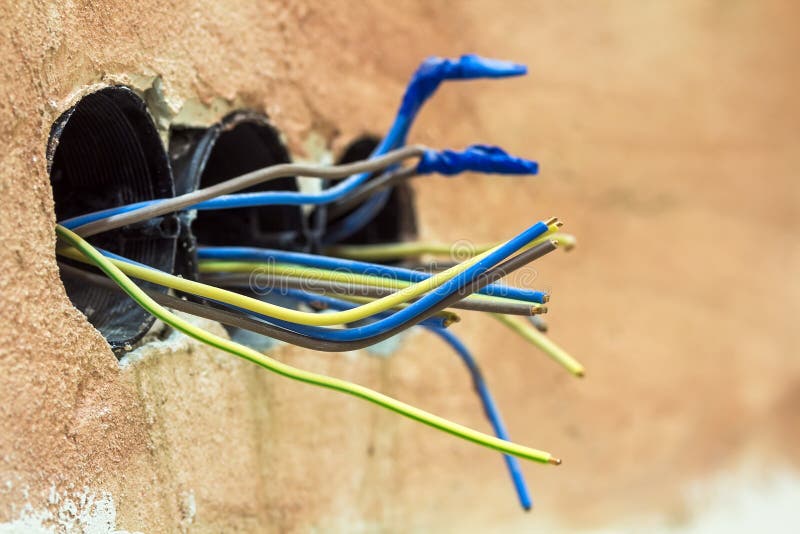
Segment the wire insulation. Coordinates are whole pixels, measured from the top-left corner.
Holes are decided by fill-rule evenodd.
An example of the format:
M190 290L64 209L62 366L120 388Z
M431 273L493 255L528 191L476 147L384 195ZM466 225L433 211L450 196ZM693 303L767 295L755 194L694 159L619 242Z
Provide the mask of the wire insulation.
M145 309L166 324L201 342L252 362L277 374L300 381L348 394L368 401L422 423L480 445L519 457L539 462L556 464L560 463L550 453L516 444L473 430L359 385L295 368L249 348L206 331L171 313L153 300L124 274L119 268L78 235L58 224L55 229L59 237L77 249L108 276L120 285L126 293Z
M226 288L246 288L261 296L275 292L280 295L284 288L299 289L316 293L330 293L335 297L343 298L350 296L376 298L384 297L395 292L395 288L355 283L337 282L324 279L282 275L258 271L255 265L256 272L209 272L201 275L200 282ZM546 308L539 304L532 304L528 302L508 299L480 300L471 295L458 303L454 304L452 308L467 310L529 316L543 312Z
M232 179L176 197L145 201L107 209L72 218L61 223L86 237L169 213L192 207L196 209L218 209L228 207L244 207L267 204L259 201L265 194L270 204L306 204L332 202L345 196L360 185L349 179L319 194L300 194L292 192L264 192L227 195L274 179L296 176L311 176L331 179L344 178L356 172L371 172L411 158L420 157L428 148L421 146L408 146L369 160L333 166L298 164L279 164L256 170Z
M464 298L464 294L474 293L484 287L495 282L549 253L556 249L556 242L548 241L506 260L499 265L490 269L471 281L466 287L449 287L447 293L429 308L416 316L404 317L393 324L378 328L373 325L372 330L362 329L345 339L323 339L304 335L240 314L205 306L193 311L189 310L185 311L230 325L240 327L288 343L313 350L328 352L345 352L361 349L389 338L427 319ZM213 318L211 314L218 314Z
M449 256L456 252L460 254L479 254L497 245L489 244L478 245L466 250L454 250L453 245L441 243L425 242L402 242L396 243L361 245L339 245L330 247L325 250L326 254L345 259L357 260L363 262L399 260L426 254L441 256ZM575 246L576 240L573 235L560 232L553 232L542 237L539 242L549 239L555 239L561 247L568 251ZM539 244L535 241L532 246Z
M521 322L510 316L499 314L492 314L498 321L544 352L574 375L581 378L585 376L585 367L569 354L532 325Z
M399 290L391 295L360 306L351 310L335 312L328 314L318 314L289 309L229 291L168 274L148 267L132 263L118 257L110 259L117 267L127 274L136 278L187 293L193 294L249 310L284 321L315 326L327 326L354 322L431 291L426 297L434 295L433 303L439 301L437 290L447 284L459 286L465 285L469 280L515 252L549 229L542 221L529 228L497 248L468 260L458 266L433 276L421 282ZM396 314L400 316L406 312L410 314L417 314L428 307L428 301L423 298ZM58 251L68 257L81 261L81 255L69 250ZM330 332L320 329L320 335L340 335L337 331Z
M427 330L435 334L448 344L460 357L470 372L474 387L483 405L486 416L492 426L496 436L505 440L510 440L508 433L499 411L491 394L476 360L460 339L451 332L433 327L426 327ZM509 455L502 455L505 461L521 505L526 511L531 509L532 503L525 479L517 459Z
M271 265L277 263L286 263L344 273L412 282L420 282L431 277L430 273L398 267L305 253L280 250L249 247L199 247L198 252L198 260L226 260L265 263ZM480 294L538 303L544 303L547 299L546 293L497 284L492 284L480 290ZM546 235L555 230L555 224L551 224ZM540 237L535 242L536 244L546 241Z

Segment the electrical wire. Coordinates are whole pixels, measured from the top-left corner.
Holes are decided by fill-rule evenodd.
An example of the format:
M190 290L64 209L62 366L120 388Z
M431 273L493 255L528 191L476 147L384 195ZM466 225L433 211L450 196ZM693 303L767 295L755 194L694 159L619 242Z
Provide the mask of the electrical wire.
M345 340L322 339L308 336L242 315L205 306L193 311L177 307L179 303L175 303L175 308L226 324L242 328L288 343L313 350L325 352L345 352L361 349L389 338L429 318L464 298L465 294L473 293L488 285L499 281L504 277L555 250L558 246L552 241L548 241L530 249L526 250L494 267L475 278L465 287L449 287L447 293L427 310L416 316L406 317L394 324L380 329L359 329L359 334Z
M176 197L144 201L86 214L63 221L63 225L86 237L169 213L189 208L200 209L217 209L274 204L292 204L296 205L332 202L347 195L361 184L350 178L319 194L301 194L294 192L273 191L230 195L234 192L275 179L296 176L309 176L331 179L345 178L359 172L373 172L410 158L418 158L428 150L425 146L413 145L388 152L381 156L369 160L334 166L299 164L280 164L262 168L223 182Z
M371 329L360 328L360 336L353 336L348 340L320 339L302 335L293 331L261 323L261 332L272 331L268 336L293 344L315 350L330 352L342 352L360 349L387 339L430 317L435 313L451 306L456 302L464 298L464 294L472 293L487 285L498 281L506 276L556 249L556 242L549 241L534 248L524 251L480 275L465 288L450 289L444 297L426 311L415 317L408 317L390 327L377 330L373 324Z
M500 78L524 75L528 72L526 66L510 62L494 60L474 55L464 55L457 59L449 59L434 57L426 59L413 74L407 86L394 121L386 135L371 154L376 156L405 144L409 132L417 115L423 106L445 80L463 80L485 78ZM382 190L370 197L360 206L326 231L324 238L325 244L332 244L343 240L353 235L370 222L384 206L390 195L392 190ZM369 176L363 176L365 181Z
M312 254L280 250L249 247L198 247L198 260L228 260L240 262L257 262L264 264L286 263L344 273L412 282L420 282L429 278L431 274L414 270L391 266ZM492 284L480 290L480 294L539 303L547 302L548 298L547 293L497 284ZM543 236L551 235L555 230L557 221L553 219L546 222L548 230ZM545 241L541 236L536 243Z
M351 309L357 305L352 302L344 299L297 289L288 288L285 292L284 296L300 301L319 311L334 309L335 310L342 310ZM460 322L460 317L455 313L445 310L441 310L429 319L437 319L437 328L446 328L455 323ZM388 311L370 317L352 324L358 324L385 318L389 316L392 312ZM401 304L396 309L401 309L409 305L407 304Z
M291 333L292 337L285 338L282 334L284 330L247 315L180 298L151 289L142 288L144 292L159 304L175 310L230 326L243 329L284 342L312 350L331 352L319 347L313 339ZM122 289L111 279L62 262L57 262L62 273L66 273L71 277L84 283L98 286L124 293ZM438 328L448 328L454 321L453 314L440 311L421 321L420 325ZM342 351L358 350L372 344L368 339L364 342L356 342L350 347L342 348ZM320 299L308 298L309 302ZM355 343L361 344L356 348ZM330 305L327 301L323 304Z
M443 286L449 283L456 286L464 285L475 276L514 253L548 230L546 223L538 222L499 247L468 260L458 266L398 291L388 296L350 310L324 314L318 314L289 309L232 292L172 275L116 257L110 260L122 271L136 278L190 294L193 294L246 309L284 321L316 326L327 326L357 321L375 313L387 310L397 304L422 295L429 291L434 295ZM424 297L397 314L411 310L416 314L425 309ZM59 253L80 261L82 256L69 250L64 250Z
M541 463L560 464L560 460L556 459L548 452L530 448L488 435L450 421L362 386L338 379L306 371L287 365L259 352L206 331L170 312L152 299L134 283L112 262L79 236L62 226L57 224L56 231L59 237L81 252L88 259L123 288L125 292L147 311L166 324L197 340L254 363L277 374L300 381L348 394L363 399L407 417L474 443L502 452Z
M487 244L468 247L454 249L453 245L429 242L403 242L395 243L360 245L339 245L326 248L325 253L328 255L346 259L365 261L384 261L399 260L409 257L414 257L426 254L447 256L455 253L460 254L479 254L497 245L495 244ZM567 251L571 250L576 244L576 239L573 235L559 232L555 232L542 237L542 239L554 239L558 241L560 247Z
M539 332L543 333L547 333L548 329L547 323L542 317L538 316L530 316L528 319L532 326L534 326Z
M577 377L585 377L585 368L578 361L538 330L530 325L518 321L513 317L501 314L492 314L498 321L538 348Z
M455 334L449 331L434 327L425 327L425 329L437 335L451 347L459 356L466 366L471 376L474 387L483 405L485 414L491 425L496 436L502 439L511 441L501 416L487 385L477 362L468 349ZM517 459L509 455L502 455L505 461L521 505L526 511L531 509L532 503L522 470Z
M252 273L222 272L209 272L201 275L200 281L207 284L229 288L248 288L259 294L275 291L280 295L283 288L301 289L316 293L331 293L335 297L358 296L356 297L382 298L394 292L392 288L352 283L337 282L315 278L279 275L263 272ZM538 304L532 305L528 302L506 299L498 299L494 301L482 301L469 296L452 307L456 309L528 316L546 312L546 307Z
M385 189L394 187L407 180L417 175L416 168L409 167L392 171L388 171L368 181L352 194L328 206L327 211L327 218L330 220L342 215L348 211L354 208L366 199L375 193Z
M269 277L280 276L305 279L311 284L317 281L344 286L357 285L397 290L406 289L415 285L411 282L389 278L380 277L287 264L272 263L214 261L206 261L199 262L198 267L200 274L245 273L251 277L251 281L256 288L263 286ZM542 313L541 303L478 294L466 296L465 301L472 305L479 305L493 306L527 304L528 309L525 314ZM391 290L387 295L395 293ZM546 296L541 300L547 300Z
M353 327L343 330L334 330L310 326L294 325L289 329L320 339L335 341L349 341L382 334L388 331L399 332L395 328L399 326L406 328L413 325L420 320L428 316L427 312L417 311L421 309L444 309L439 305L445 301L445 307L464 298L473 287L480 288L482 284L473 284L477 280L472 277L472 273L465 272L463 276L467 280L473 280L466 283L466 287L455 280L451 280L414 303L395 313L391 317L363 326ZM526 252L511 259L515 260L520 257L529 262L541 255L554 249L556 245L552 242L548 242L530 250L534 251L529 257ZM498 270L498 278L493 278L491 282L498 280L508 271ZM509 265L513 264L517 268L525 263L515 263L510 261ZM500 267L504 266L508 262L504 262Z
M392 193L392 189L384 189L375 193L358 206L355 210L348 214L338 221L332 224L327 228L323 237L323 245L329 245L337 243L351 237L371 222L383 209Z
M415 170L416 174L426 174L435 173L447 175L453 175L468 171L474 171L493 174L537 174L539 165L535 162L511 156L498 147L486 145L473 145L463 152L447 150L435 152L430 151L423 155ZM339 242L352 236L373 219L383 208L392 192L390 189L382 189L370 197L354 210L328 228L322 242L327 245Z
M357 305L345 300L328 297L293 289L285 289L282 296L307 304L317 312L324 311L330 312L331 310L344 311L355 309ZM221 302L213 301L211 302L269 323L277 327L283 328L312 338L317 335L317 327L302 325L273 318L242 308ZM441 320L441 327L447 328L452 324L460 321L460 317L452 312L441 310L429 319ZM391 318L392 311L385 311L370 316L370 317L349 323L345 326L351 327ZM392 310L403 310L408 304L400 304Z

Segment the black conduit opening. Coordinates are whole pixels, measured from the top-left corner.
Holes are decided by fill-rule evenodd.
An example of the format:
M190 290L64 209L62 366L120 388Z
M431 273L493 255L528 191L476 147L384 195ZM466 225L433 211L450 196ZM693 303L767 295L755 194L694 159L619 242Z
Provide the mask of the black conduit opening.
M86 213L149 199L170 197L174 194L171 171L165 149L142 100L127 87L108 87L86 96L62 115L52 126L48 145L47 158L55 206L56 220L61 220ZM155 319L124 294L80 282L62 273L62 282L71 301L103 335L118 356L145 334ZM96 246L168 272L172 272L179 221L173 214L92 236L89 241ZM164 291L160 286L145 283L141 285Z
M413 240L417 237L417 217L413 190L407 181L392 188L392 192L383 208L379 211L371 222L356 233L341 242L341 244L370 244L389 243ZM377 136L363 135L350 143L339 159L339 163L348 163L368 158L381 140ZM348 212L326 222L329 227L334 224L352 211Z
M290 156L277 131L264 115L247 111L239 111L231 114L209 128L173 127L170 142L170 155L175 178L177 195L210 186L261 168L291 161ZM184 222L175 269L184 276L197 279L196 245L222 246L248 246L300 250L305 246L306 224L300 206L265 206L259 207L206 211L188 211L181 214ZM247 192L279 190L298 191L295 177L287 177L264 183L242 191Z

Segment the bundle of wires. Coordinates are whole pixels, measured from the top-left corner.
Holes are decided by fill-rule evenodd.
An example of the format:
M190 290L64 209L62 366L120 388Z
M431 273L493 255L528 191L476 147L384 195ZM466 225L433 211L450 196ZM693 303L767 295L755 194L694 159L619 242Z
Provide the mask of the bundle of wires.
M448 327L460 319L454 310L484 311L542 350L575 375L583 376L582 366L540 331L549 296L541 291L504 285L500 279L561 246L572 246L572 237L559 231L561 224L556 218L534 224L507 241L475 249L470 257L443 270L409 269L378 262L446 253L449 248L427 244L335 245L365 225L380 210L393 186L414 176L428 174L454 175L466 171L500 174L536 174L537 163L510 155L496 147L476 144L462 151L436 150L420 146L403 146L417 113L444 80L505 77L525 74L525 66L468 55L455 60L432 58L425 61L410 82L393 125L369 159L339 166L282 164L264 168L175 198L151 200L91 213L63 221L57 226L61 256L72 263L61 266L90 283L118 288L167 325L194 338L287 377L353 395L459 437L502 452L523 508L530 509L531 499L515 457L553 464L561 463L550 454L511 442L475 358ZM472 430L358 385L296 369L245 346L207 332L168 311L165 306L313 350L336 352L365 348L419 324L449 344L465 364L496 436L491 436ZM327 255L279 250L237 247L199 247L199 279L190 281L93 247L84 238L179 210L213 210L282 204L330 206L332 213L348 213L326 232ZM257 184L286 176L303 176L342 181L316 194L286 191L238 192ZM190 300L137 287L131 277L194 297ZM77 267L80 263L93 265L107 277ZM291 308L277 303L276 295L295 303ZM522 322L513 316L526 317L534 323Z

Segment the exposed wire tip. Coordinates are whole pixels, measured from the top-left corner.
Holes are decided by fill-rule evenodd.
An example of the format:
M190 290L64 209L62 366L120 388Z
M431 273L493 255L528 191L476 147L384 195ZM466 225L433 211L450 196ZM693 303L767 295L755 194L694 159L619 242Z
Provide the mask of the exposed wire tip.
M545 221L546 226L550 226L557 223L558 222L558 218L556 217L551 217Z
M532 307L532 312L537 315L544 314L548 312L548 310L547 306L540 305Z
M562 462L561 459L552 457L548 459L548 463L554 465L561 465Z
M585 370L581 369L578 370L574 372L574 373L576 377L580 378L584 378L585 376Z
M550 295L546 293L543 295L542 302L545 303L546 303L550 301Z
M556 220L554 224L559 228L563 227L564 223L562 221Z

